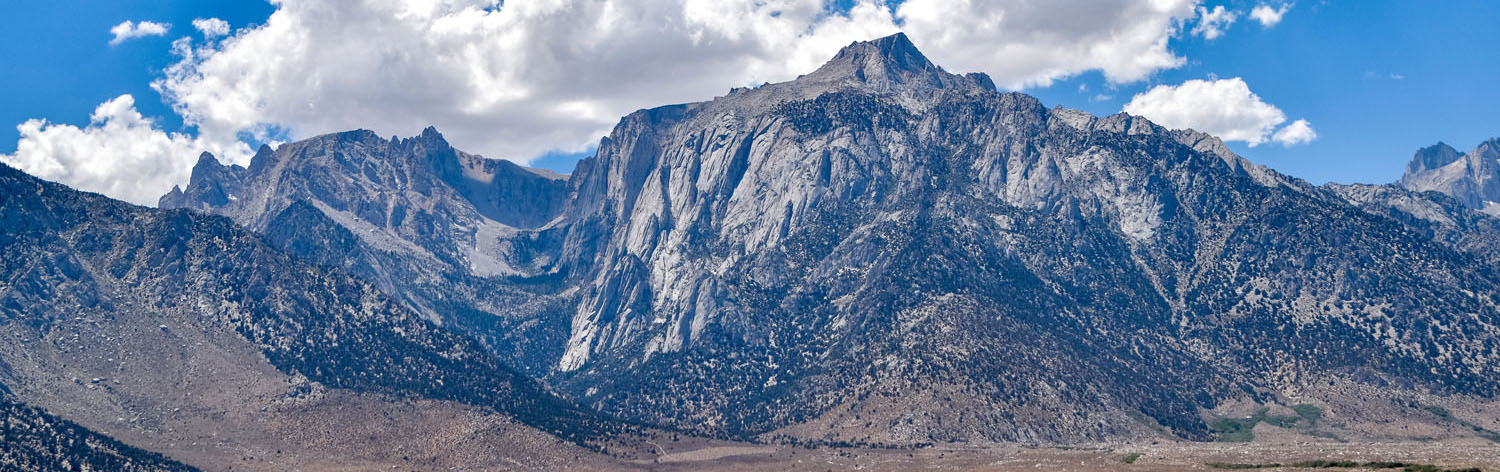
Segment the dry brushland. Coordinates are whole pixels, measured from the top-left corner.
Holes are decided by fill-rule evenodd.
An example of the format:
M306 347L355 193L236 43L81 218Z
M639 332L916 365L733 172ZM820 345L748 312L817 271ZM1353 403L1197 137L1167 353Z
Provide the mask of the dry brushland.
M1252 444L1163 442L1136 445L1108 444L1069 446L1003 445L977 446L950 445L911 449L763 446L704 443L670 450L655 458L578 465L580 470L716 471L837 471L870 470L901 472L931 470L1005 472L1010 471L1213 471L1251 469L1290 471L1318 470L1349 471L1459 472L1500 470L1500 444L1459 440L1448 442L1340 443L1332 442L1308 442L1284 444ZM509 467L479 467L470 470L503 470Z

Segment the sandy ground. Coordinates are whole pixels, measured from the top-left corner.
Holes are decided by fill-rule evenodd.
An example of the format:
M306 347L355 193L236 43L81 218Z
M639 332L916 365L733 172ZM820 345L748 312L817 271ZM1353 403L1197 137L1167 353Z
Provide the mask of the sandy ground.
M669 453L655 460L618 464L621 470L681 471L842 471L861 470L884 471L1193 471L1222 470L1210 467L1208 463L1288 463L1310 460L1393 461L1436 465L1446 468L1477 467L1483 470L1500 471L1500 444L1471 442L1439 443L1385 443L1355 444L1310 442L1298 444L1163 443L1138 445L1102 445L1071 447L1031 447L1015 445L998 445L987 447L940 447L917 450L827 449L709 445L703 448ZM1139 454L1132 464L1125 463L1126 457ZM1285 467L1270 470L1302 470ZM1358 469L1318 469L1323 470L1362 470Z

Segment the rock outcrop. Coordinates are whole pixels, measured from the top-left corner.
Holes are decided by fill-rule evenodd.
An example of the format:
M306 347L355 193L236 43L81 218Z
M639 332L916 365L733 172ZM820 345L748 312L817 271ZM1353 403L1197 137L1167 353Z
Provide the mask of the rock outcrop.
M1492 214L1500 214L1500 137L1483 142L1475 150L1463 154L1443 142L1420 150L1415 155L1398 183L1403 188L1417 192L1434 191L1453 197L1467 206Z

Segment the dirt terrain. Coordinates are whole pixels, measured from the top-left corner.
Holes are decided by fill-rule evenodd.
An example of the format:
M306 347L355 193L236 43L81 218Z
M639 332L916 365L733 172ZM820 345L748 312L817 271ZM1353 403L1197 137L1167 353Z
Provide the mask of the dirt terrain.
M1500 443L1458 441L1446 443L1391 443L1351 444L1329 443L1273 444L1167 443L1135 445L1101 445L1074 447L1032 447L1016 445L1000 445L989 447L938 447L914 450L851 449L841 448L813 449L781 447L711 446L666 454L658 460L616 464L615 470L683 471L841 471L864 470L889 471L976 471L995 472L1018 471L1194 471L1227 470L1213 467L1210 463L1241 464L1293 463L1316 460L1368 462L1398 462L1436 466L1442 469L1478 468L1482 470L1500 470ZM1268 470L1371 470L1367 468L1317 469L1283 467Z

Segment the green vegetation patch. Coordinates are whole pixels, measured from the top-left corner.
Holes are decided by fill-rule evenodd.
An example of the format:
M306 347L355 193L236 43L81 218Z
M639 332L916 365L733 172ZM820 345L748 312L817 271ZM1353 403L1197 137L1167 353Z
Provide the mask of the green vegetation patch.
M1141 453L1131 453L1123 458L1122 462L1126 464L1132 464L1136 462L1142 455Z
M1270 415L1265 418L1264 422L1271 425L1283 428L1293 428L1300 422L1304 420L1304 418L1300 416L1280 416Z
M1297 415L1311 423L1317 423L1323 417L1323 413L1322 409L1314 405L1306 404L1299 404L1290 407Z
M1209 424L1220 442L1248 442L1254 439L1253 429L1257 424L1266 419L1268 408L1261 408L1256 414L1246 418L1238 418L1222 417L1216 419Z

